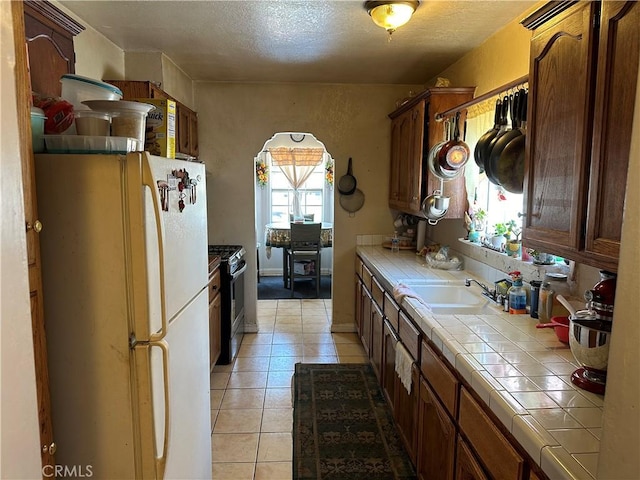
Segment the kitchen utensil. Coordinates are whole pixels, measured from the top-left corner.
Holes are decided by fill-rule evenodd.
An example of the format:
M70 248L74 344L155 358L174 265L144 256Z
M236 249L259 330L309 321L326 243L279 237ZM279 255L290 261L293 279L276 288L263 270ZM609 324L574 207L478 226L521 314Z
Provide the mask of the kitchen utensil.
M512 140L523 135L523 131L520 128L521 106L520 93L519 91L514 94L513 102L511 104L511 128L508 128L497 140L492 148L487 169L488 175L490 174L496 184L501 184L501 177L507 176L512 169L512 163L510 158L504 157L502 155L505 148Z
M513 106L515 99L513 93L510 97L506 97L503 101L500 129L494 138L490 141L488 146L485 151L486 155L484 165L487 176L490 182L499 185L495 172L496 162L492 161L492 158L496 158L493 153L496 149L497 157L498 159L503 148L502 143L499 146L498 141L503 137L513 130L509 128L508 117L509 112L514 110Z
M557 293L556 298L569 312L571 316L576 314L576 310L575 309L563 295ZM552 318L556 318L558 317L554 317Z
M593 393L604 394L610 342L612 322L597 320L593 311L585 310L578 310L575 315L570 316L569 343L573 355L581 367L572 373L571 381L577 386Z
M421 207L422 212L430 225L434 225L447 214L450 198L443 196L441 190L434 190L434 192L423 200Z
M502 107L502 102L499 98L496 102L494 118L494 124L493 128L484 133L477 142L474 151L474 159L476 164L480 169L480 173L484 172L484 150L486 145L498 132L500 128L500 122Z
M364 194L360 189L356 188L354 192L350 195L340 195L340 199L339 201L342 208L348 212L349 212L350 216L354 216L355 212L356 212L362 208L365 199Z
M353 176L352 167L352 158L350 157L348 161L348 166L347 173L340 178L338 182L338 190L341 195L352 195L356 191L357 185L357 179Z
M542 323L536 324L536 328L554 328L555 333L559 341L566 344L569 344L569 317L553 317L549 323Z
M483 145L481 154L483 163L483 170L487 171L487 165L489 161L492 148L499 137L506 131L508 123L507 117L509 109L509 97L505 96L502 101L499 119L499 128Z
M438 153L438 160L440 167L444 170L451 170L456 171L465 165L469 158L470 152L469 148L465 142L460 139L459 123L460 119L460 112L457 112L454 121L453 138L442 146Z
M445 140L435 145L430 152L427 160L428 162L429 171L435 176L441 180L448 181L457 177L463 172L463 169L456 169L452 170L444 169L440 166L438 157L441 148L448 143L452 135L453 122L446 120L445 123Z
M515 137L507 144L502 152L498 165L496 176L502 187L509 192L519 194L523 192L524 174L524 167L526 135L526 124L528 96L527 90L522 90L520 94L520 128L522 135Z

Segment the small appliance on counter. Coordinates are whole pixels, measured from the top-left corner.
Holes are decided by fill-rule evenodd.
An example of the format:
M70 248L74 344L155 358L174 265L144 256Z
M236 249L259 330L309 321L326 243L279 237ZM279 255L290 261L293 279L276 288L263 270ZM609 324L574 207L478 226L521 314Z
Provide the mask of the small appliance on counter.
M604 270L600 272L601 280L592 289L584 293L588 309L570 313L569 344L573 355L581 367L572 373L571 380L576 386L593 393L604 394L605 390L610 340L611 336L616 282L616 274Z

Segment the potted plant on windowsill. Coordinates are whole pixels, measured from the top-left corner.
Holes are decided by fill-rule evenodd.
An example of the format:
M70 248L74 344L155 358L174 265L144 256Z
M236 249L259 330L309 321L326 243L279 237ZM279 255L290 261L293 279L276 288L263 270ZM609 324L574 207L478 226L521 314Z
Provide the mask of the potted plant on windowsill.
M520 235L523 230L517 226L516 221L512 220L507 224L507 229L511 237L507 241L505 250L508 255L512 257L517 257L521 256L521 252L522 244L520 239Z
M507 240L506 236L507 232L507 226L503 223L496 223L493 227L493 234L488 237L489 242L493 248L498 250L502 250Z

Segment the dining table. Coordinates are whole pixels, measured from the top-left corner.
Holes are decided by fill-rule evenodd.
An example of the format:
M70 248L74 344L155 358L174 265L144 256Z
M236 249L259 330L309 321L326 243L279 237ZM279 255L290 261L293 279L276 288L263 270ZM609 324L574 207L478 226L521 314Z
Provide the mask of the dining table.
M278 222L276 223L269 223L265 225L265 246L267 258L271 258L271 250L273 247L286 249L290 246L291 240L291 223ZM333 224L328 222L321 222L321 244L322 248L332 247L333 237ZM283 275L286 285L287 279L287 271L288 267L287 258L283 251Z

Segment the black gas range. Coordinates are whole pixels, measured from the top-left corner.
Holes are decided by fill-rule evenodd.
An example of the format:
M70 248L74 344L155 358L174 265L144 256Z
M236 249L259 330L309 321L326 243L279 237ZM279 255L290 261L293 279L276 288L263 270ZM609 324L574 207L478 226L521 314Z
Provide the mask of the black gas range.
M208 250L209 255L216 255L221 257L221 285L220 289L221 299L221 326L222 344L221 353L217 363L222 364L232 363L237 354L244 335L244 321L245 317L244 298L244 273L246 269L245 250L241 245L209 245Z

